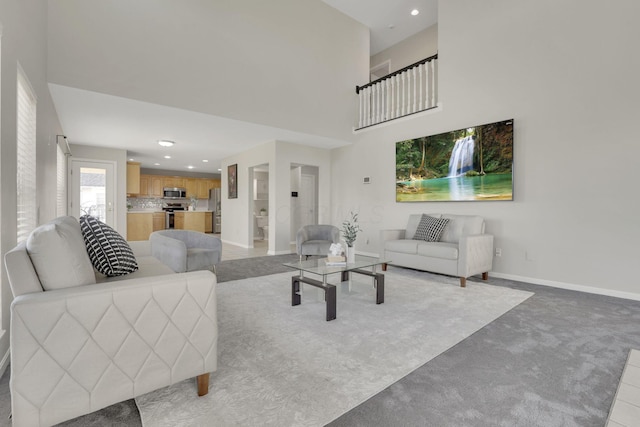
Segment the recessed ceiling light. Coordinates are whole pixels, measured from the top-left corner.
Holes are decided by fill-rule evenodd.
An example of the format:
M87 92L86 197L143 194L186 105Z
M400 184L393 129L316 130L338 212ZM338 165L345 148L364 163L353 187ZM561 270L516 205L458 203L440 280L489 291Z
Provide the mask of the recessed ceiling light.
M208 163L208 160L204 159L201 161L204 163Z
M420 13L419 10L415 9L414 8L411 12L411 15L414 16L418 15Z
M129 158L129 161L134 161L134 158Z
M192 165L188 165L187 168L189 169L193 169L196 168Z
M167 159L171 159L171 156L167 155L165 155L164 158Z
M175 144L173 141L165 140L158 140L158 144L164 147L170 147L174 145Z
M159 163L154 163L155 166L159 166L161 164Z
M220 167L218 170L219 171L221 171Z

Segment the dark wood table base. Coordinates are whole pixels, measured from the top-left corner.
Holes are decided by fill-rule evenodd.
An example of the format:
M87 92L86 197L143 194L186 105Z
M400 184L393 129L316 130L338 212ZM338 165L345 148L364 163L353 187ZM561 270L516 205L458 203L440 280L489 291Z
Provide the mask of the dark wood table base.
M336 286L321 282L321 281L298 275L292 277L292 306L301 305L301 300L300 283L305 283L324 290L325 294L326 310L326 321L330 321L336 319ZM356 269L341 273L341 280L345 281L349 280L349 273L352 272L369 276L374 278L374 286L376 289L376 304L384 303L384 275L381 273L370 272L362 269Z

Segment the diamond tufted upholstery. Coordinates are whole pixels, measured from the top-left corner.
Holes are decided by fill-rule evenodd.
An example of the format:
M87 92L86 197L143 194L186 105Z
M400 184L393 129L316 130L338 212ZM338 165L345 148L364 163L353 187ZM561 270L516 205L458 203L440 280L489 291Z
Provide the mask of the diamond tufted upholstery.
M27 288L33 291L21 293L16 281L37 279L24 243L7 254L5 261L12 288L18 294L11 306L11 383L13 426L49 426L186 379L215 371L217 367L217 324L215 276L210 270L176 274L165 274L169 269L151 257L142 257L140 267L158 271L158 276L143 275L130 279L124 276L117 281L43 291L32 283Z

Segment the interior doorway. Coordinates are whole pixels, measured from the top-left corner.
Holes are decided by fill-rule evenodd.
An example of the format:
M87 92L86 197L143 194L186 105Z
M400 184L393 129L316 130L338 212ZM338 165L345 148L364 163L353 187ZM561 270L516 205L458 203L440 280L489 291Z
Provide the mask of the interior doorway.
M90 215L116 229L114 197L115 193L115 164L111 162L76 159L71 159L69 171L70 195L68 210L69 214L77 218L83 215Z
M291 241L295 242L297 232L302 226L307 225L318 224L319 213L318 210L319 203L318 198L319 168L316 166L293 164L291 166L291 191L290 220L291 229L290 231Z

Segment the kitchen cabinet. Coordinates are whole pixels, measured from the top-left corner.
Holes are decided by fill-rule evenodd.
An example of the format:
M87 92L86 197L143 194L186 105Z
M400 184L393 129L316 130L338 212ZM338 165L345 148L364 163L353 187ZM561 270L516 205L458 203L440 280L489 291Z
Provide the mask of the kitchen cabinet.
M126 177L126 192L129 194L136 194L136 195L140 193L140 162L127 162Z
M198 198L203 198L199 196L198 189L198 183L199 179L193 178L187 178L183 181L185 181L185 185L187 198L194 196Z
M173 176L172 177L166 176L163 181L163 185L164 187L177 188L184 188L185 186L185 178L181 177Z
M154 212L152 217L153 225L152 227L153 231L163 230L165 229L166 221L166 216L165 212Z
M204 233L206 229L205 227L206 223L206 214L211 212L197 211L174 211L174 229L180 229L189 230L202 232ZM211 217L209 217L209 221L211 224Z
M148 240L149 236L153 230L153 212L136 212L136 213L127 213L127 240L131 241Z
M140 189L138 195L140 197L148 197L149 195L149 176L147 175L142 175L141 173L140 178Z
M149 193L148 193L150 197L163 197L164 176L149 175Z

